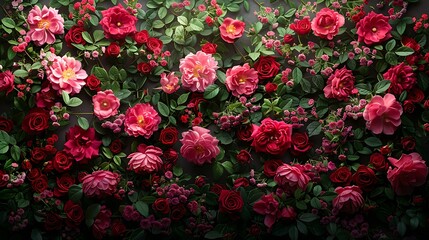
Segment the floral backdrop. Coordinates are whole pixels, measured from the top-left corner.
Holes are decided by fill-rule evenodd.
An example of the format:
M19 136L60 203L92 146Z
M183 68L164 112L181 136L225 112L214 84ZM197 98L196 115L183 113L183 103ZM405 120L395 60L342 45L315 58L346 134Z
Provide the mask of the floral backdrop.
M311 1L189 0L50 0L4 0L2 6L0 53L0 234L12 239L267 239L278 237L298 239L424 239L428 231L428 202L429 92L428 14L412 15L408 10L423 6L418 0L316 0Z

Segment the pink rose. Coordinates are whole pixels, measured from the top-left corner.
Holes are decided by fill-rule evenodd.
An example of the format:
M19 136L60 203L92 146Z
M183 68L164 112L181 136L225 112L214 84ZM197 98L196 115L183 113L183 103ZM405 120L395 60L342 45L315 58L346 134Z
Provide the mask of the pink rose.
M411 194L414 188L415 187L423 185L426 181L426 178L428 174L428 169L425 162L422 158L418 153L413 153L409 154L402 154L399 160L392 157L387 158L395 168L390 168L387 172L387 177L393 188L396 194L402 196Z
M291 148L292 138L292 125L286 123L282 121L277 121L267 118L262 121L260 126L254 125L254 129L252 135L253 141L251 145L256 148L256 152L265 152L274 155L281 155L285 153L287 149Z
M100 22L105 34L106 38L111 38L117 40L122 40L127 36L136 32L136 26L137 18L126 10L122 5L118 5L113 7L106 10L102 11L102 18Z
M161 169L163 161L160 157L163 153L161 149L157 147L153 146L147 146L141 143L138 147L138 151L130 154L128 157L130 159L128 163L128 169L133 171L137 173L151 173L159 171Z
M226 77L225 84L227 88L234 96L238 97L241 95L246 95L248 96L254 93L258 86L258 73L255 69L251 68L247 62L242 66L235 66L231 68L226 71Z
M106 90L104 91L100 91L95 95L94 95L92 99L94 108L94 112L95 116L97 116L99 120L102 120L108 118L117 114L118 113L118 109L120 105L120 101L114 94L112 90Z
M184 58L180 60L179 68L182 75L181 79L183 87L192 91L204 92L209 85L213 84L216 79L216 71L218 68L218 62L213 58L211 54L207 54L199 50L196 54L190 53Z
M314 35L325 39L332 40L334 36L335 36L339 33L339 28L343 26L345 22L345 17L340 14L339 13L328 8L324 8L317 12L315 17L311 22L311 27L313 31Z
M269 228L271 228L275 222L277 218L277 214L279 209L279 202L274 198L272 194L268 195L264 195L259 201L255 202L253 206L253 210L257 213L263 215L265 215L264 224Z
M182 133L182 137L181 141L182 145L180 152L183 157L189 161L197 165L202 165L205 163L211 163L214 158L221 152L218 146L218 140L210 134L210 130L198 126L194 126L191 130Z
M395 131L397 127L401 124L401 117L403 110L401 105L396 99L394 95L388 93L383 98L378 95L374 96L370 102L366 105L363 114L364 119L367 121L366 125L367 129L371 130L374 134L378 134L383 133L387 135L392 135Z
M409 66L402 62L402 63L388 69L388 71L383 74L383 78L392 82L388 90L389 93L400 95L403 91L408 91L412 89L415 85L417 83L417 79L414 70Z
M357 33L359 42L364 42L368 45L371 45L385 41L392 37L391 34L392 27L389 23L389 17L385 16L382 14L378 14L372 11L369 14L359 21L356 25Z
M78 126L74 126L66 133L66 137L67 141L64 145L64 151L72 155L74 159L78 162L80 161L85 162L99 155L99 148L102 142L97 139L96 138L95 128L89 128L85 130Z
M124 121L125 132L131 136L137 137L139 136L143 136L147 139L151 137L154 132L158 130L158 126L161 122L161 118L156 110L148 103L138 103L134 107L127 109L125 116L125 123Z
M234 43L234 41L242 36L244 32L245 27L245 23L239 20L235 20L230 18L225 18L222 24L219 28L220 31L220 35L223 40L228 43Z
M282 187L286 190L292 193L297 189L305 190L309 181L310 181L310 177L309 176L305 174L304 170L298 165L296 166L292 166L288 164L283 164L278 167L275 174L274 179L277 184Z
M334 208L339 210L341 212L348 213L346 214L351 214L355 213L364 206L364 200L362 196L362 192L358 186L348 186L344 187L338 187L334 190L338 195L334 198L332 203Z
M46 43L51 44L55 43L55 35L62 34L64 33L64 20L58 12L58 10L44 6L41 10L39 6L35 5L28 15L27 20L30 29L27 34L33 42L34 41L37 46L40 46Z
M14 88L14 76L11 71L7 70L8 71L2 72L0 74L0 92L5 92L7 96Z
M358 92L354 85L355 79L351 70L349 70L345 67L340 69L336 69L334 73L328 78L327 84L323 90L326 98L334 98L340 101L347 101L350 95L359 93Z
M171 72L167 74L163 73L161 73L160 78L161 87L164 92L168 94L171 94L175 92L180 88L179 83L179 79L175 74L174 72Z
M112 195L116 192L118 183L120 178L119 174L108 171L103 170L99 170L89 174L82 178L82 189L84 194L89 197L102 197Z
M82 63L72 57L62 56L64 57L55 56L54 60L47 70L47 78L51 83L53 89L58 91L59 95L64 91L69 94L75 94L80 92L82 87L86 84L86 79L88 76L86 72L82 67Z

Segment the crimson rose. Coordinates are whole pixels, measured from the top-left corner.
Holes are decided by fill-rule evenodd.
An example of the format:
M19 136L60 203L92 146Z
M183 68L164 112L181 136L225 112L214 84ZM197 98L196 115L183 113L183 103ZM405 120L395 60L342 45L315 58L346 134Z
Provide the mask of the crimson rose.
M76 26L72 26L65 36L65 40L67 44L68 47L72 47L72 43L76 44L80 44L85 45L86 43L82 36L82 32L84 32L84 30L83 26L75 25Z
M331 174L329 178L334 183L336 183L342 186L345 186L350 184L352 178L352 174L349 168L345 166L344 166L337 169L332 173Z
M48 124L49 118L49 113L45 110L41 108L33 108L24 118L23 122L22 123L22 129L28 134L35 134L40 133L45 130L49 127L49 122Z
M282 121L277 121L267 118L262 121L260 126L254 125L255 129L252 135L253 139L251 146L255 147L257 152L265 152L274 155L279 155L284 154L286 150L290 148L291 144L292 125L286 123Z
M264 80L272 78L277 75L279 71L280 63L276 62L275 58L271 56L260 56L257 62L256 61L253 67L258 73L259 80Z
M219 200L218 198L219 204L219 210L220 212L229 213L234 213L241 212L244 203L241 197L237 192L230 190L222 190L220 193Z

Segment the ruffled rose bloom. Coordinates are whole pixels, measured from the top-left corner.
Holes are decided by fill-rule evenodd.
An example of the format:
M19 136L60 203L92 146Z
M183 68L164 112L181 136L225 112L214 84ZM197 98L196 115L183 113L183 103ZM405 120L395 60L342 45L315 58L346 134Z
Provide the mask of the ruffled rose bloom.
M116 173L104 170L99 170L89 174L82 178L82 189L84 194L88 197L102 197L112 195L116 192L118 183L120 178L120 175Z
M402 154L399 160L392 157L387 158L394 167L393 170L391 167L387 172L387 177L393 188L396 194L401 196L408 195L412 193L415 187L423 185L426 181L426 178L428 174L428 169L425 162L422 158L418 153L413 153L409 154Z
M55 41L55 35L62 34L64 33L64 20L58 12L58 10L44 6L41 10L39 6L35 5L32 10L30 10L27 20L30 29L27 33L31 40L35 42L36 45L40 46L46 43L49 44L53 44Z
M158 126L161 122L161 118L156 110L148 103L138 103L134 107L127 109L125 116L124 126L125 128L125 132L131 136L137 137L142 136L147 139L151 137L154 132L158 130Z
M65 36L64 38L66 42L68 47L72 47L73 46L72 43L76 44L80 44L85 45L86 43L87 42L83 39L82 34L85 30L83 26L81 25L74 25L76 26L72 26Z
M328 8L324 8L319 11L316 14L315 18L312 20L311 25L314 35L323 38L330 40L332 40L334 36L338 35L339 29L339 28L343 26L345 23L345 17L340 14L339 13Z
M291 140L292 132L292 125L286 123L282 121L277 121L267 118L262 121L260 126L254 125L254 130L252 134L253 141L251 146L255 147L257 152L264 152L275 155L280 155L285 153L287 149L291 148L292 138Z
M248 65L250 64L246 63L242 66L235 66L231 68L226 71L226 77L225 84L227 88L234 96L238 97L241 95L246 95L248 96L254 93L258 86L258 72L252 68Z
M269 228L271 228L274 224L277 218L279 207L279 202L274 198L272 194L268 194L270 195L263 195L261 199L254 203L253 208L253 210L257 213L265 216L264 220L264 224Z
M305 174L304 169L302 169L299 165L295 166L292 166L288 164L283 164L277 168L276 173L274 177L275 182L286 190L292 193L297 189L305 190L310 180L309 176Z
M72 57L63 56L63 57L56 56L52 64L47 71L47 79L51 82L53 90L57 90L60 94L64 91L69 94L79 93L81 89L86 83L85 81L88 76L86 72L82 67L81 62Z
M391 32L392 28L388 21L389 21L389 17L385 16L382 14L378 14L372 11L369 14L359 21L356 25L357 33L359 42L364 42L368 45L371 45L385 41L392 37Z
M345 187L338 187L334 190L338 195L334 198L332 203L334 208L339 210L339 211L344 213L351 214L355 213L364 206L364 199L362 196L362 192L358 186L347 186Z
M147 146L141 143L138 147L137 152L132 153L127 157L130 159L128 163L128 169L133 171L137 173L151 173L156 172L160 170L163 162L161 158L160 158L163 153L161 149L157 147L153 146Z
M204 92L208 85L213 84L216 79L216 71L218 68L218 62L213 58L211 54L207 54L199 50L196 54L190 53L184 58L180 60L179 68L182 75L181 79L183 87L192 91Z
M265 80L273 78L276 76L280 69L280 63L277 62L275 57L271 56L260 56L258 60L255 63L253 67L258 73L259 80Z
M179 83L179 79L175 74L174 72L171 72L167 74L165 73L161 73L160 77L160 81L161 87L164 92L168 94L171 94L175 92L180 88Z
M363 114L364 119L367 121L366 125L367 129L371 130L374 134L378 134L383 133L387 135L392 135L395 131L397 127L401 124L401 117L403 110L401 105L396 99L394 95L388 93L383 97L378 95L374 96L370 102L366 105Z
M242 36L244 32L245 27L245 23L243 21L231 19L232 18L225 18L222 24L219 28L221 37L225 42L230 43L234 43L234 41Z
M0 74L0 92L5 92L7 96L14 88L14 76L11 71L7 70L8 71L2 72Z
M118 109L120 105L120 101L114 94L112 90L106 90L104 91L100 91L95 95L94 95L92 99L94 108L94 112L95 116L97 116L99 120L102 120L108 118L117 114L118 113Z
M290 24L290 29L294 31L295 33L299 35L303 35L308 34L311 30L311 25L310 18L308 17L304 17L302 20L296 19L293 21L295 22Z
M182 145L180 152L183 157L189 161L197 165L202 165L205 163L211 163L212 161L220 152L218 145L219 140L211 135L209 130L198 126L194 126L191 130L182 133L182 137L181 141Z
M95 128L89 128L85 130L78 126L74 126L66 133L66 137L67 141L64 145L64 151L72 156L78 162L85 162L99 155L99 148L102 142L96 139Z
M349 70L345 67L340 69L336 69L334 73L327 79L327 84L323 90L326 98L334 98L340 101L347 101L350 95L359 93L358 92L354 85L355 79L351 70Z
M118 5L113 7L106 10L102 11L102 18L100 22L105 34L106 38L111 38L117 40L122 40L127 36L136 32L136 26L137 18L126 10L122 5Z
M408 65L402 62L402 63L390 68L388 71L383 74L383 78L392 82L388 90L389 93L400 95L403 91L408 91L412 89L415 85L417 83L417 79L414 70Z

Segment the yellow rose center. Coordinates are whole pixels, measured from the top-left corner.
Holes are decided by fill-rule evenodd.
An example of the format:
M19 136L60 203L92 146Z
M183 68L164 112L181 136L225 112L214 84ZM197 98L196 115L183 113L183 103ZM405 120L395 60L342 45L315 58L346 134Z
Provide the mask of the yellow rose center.
M376 26L375 28L374 26L372 29L372 32L376 32L377 30Z
M195 151L200 154L204 152L204 148L200 145L198 145L195 147Z
M143 116L142 115L138 115L140 116L137 116L137 122L140 127L146 126L145 125L145 120Z
M194 67L193 72L193 76L195 77L199 77L200 75L199 76L199 71L203 69L203 66L200 64L198 64Z
M108 108L109 107L109 103L107 101L103 101L101 105L103 108Z
M38 28L42 29L45 28L43 29L47 29L49 28L51 23L50 22L49 20L43 19L39 21L38 24Z
M123 24L121 22L117 22L116 26L117 25L119 27Z
M234 25L230 24L232 25L228 25L226 28L226 32L231 34L235 32L236 29Z
M245 77L241 76L239 79L239 84L244 84L245 83L247 79Z
M64 80L64 81L68 81L70 79L75 78L75 72L70 68L66 69L68 70L63 71L62 76Z

